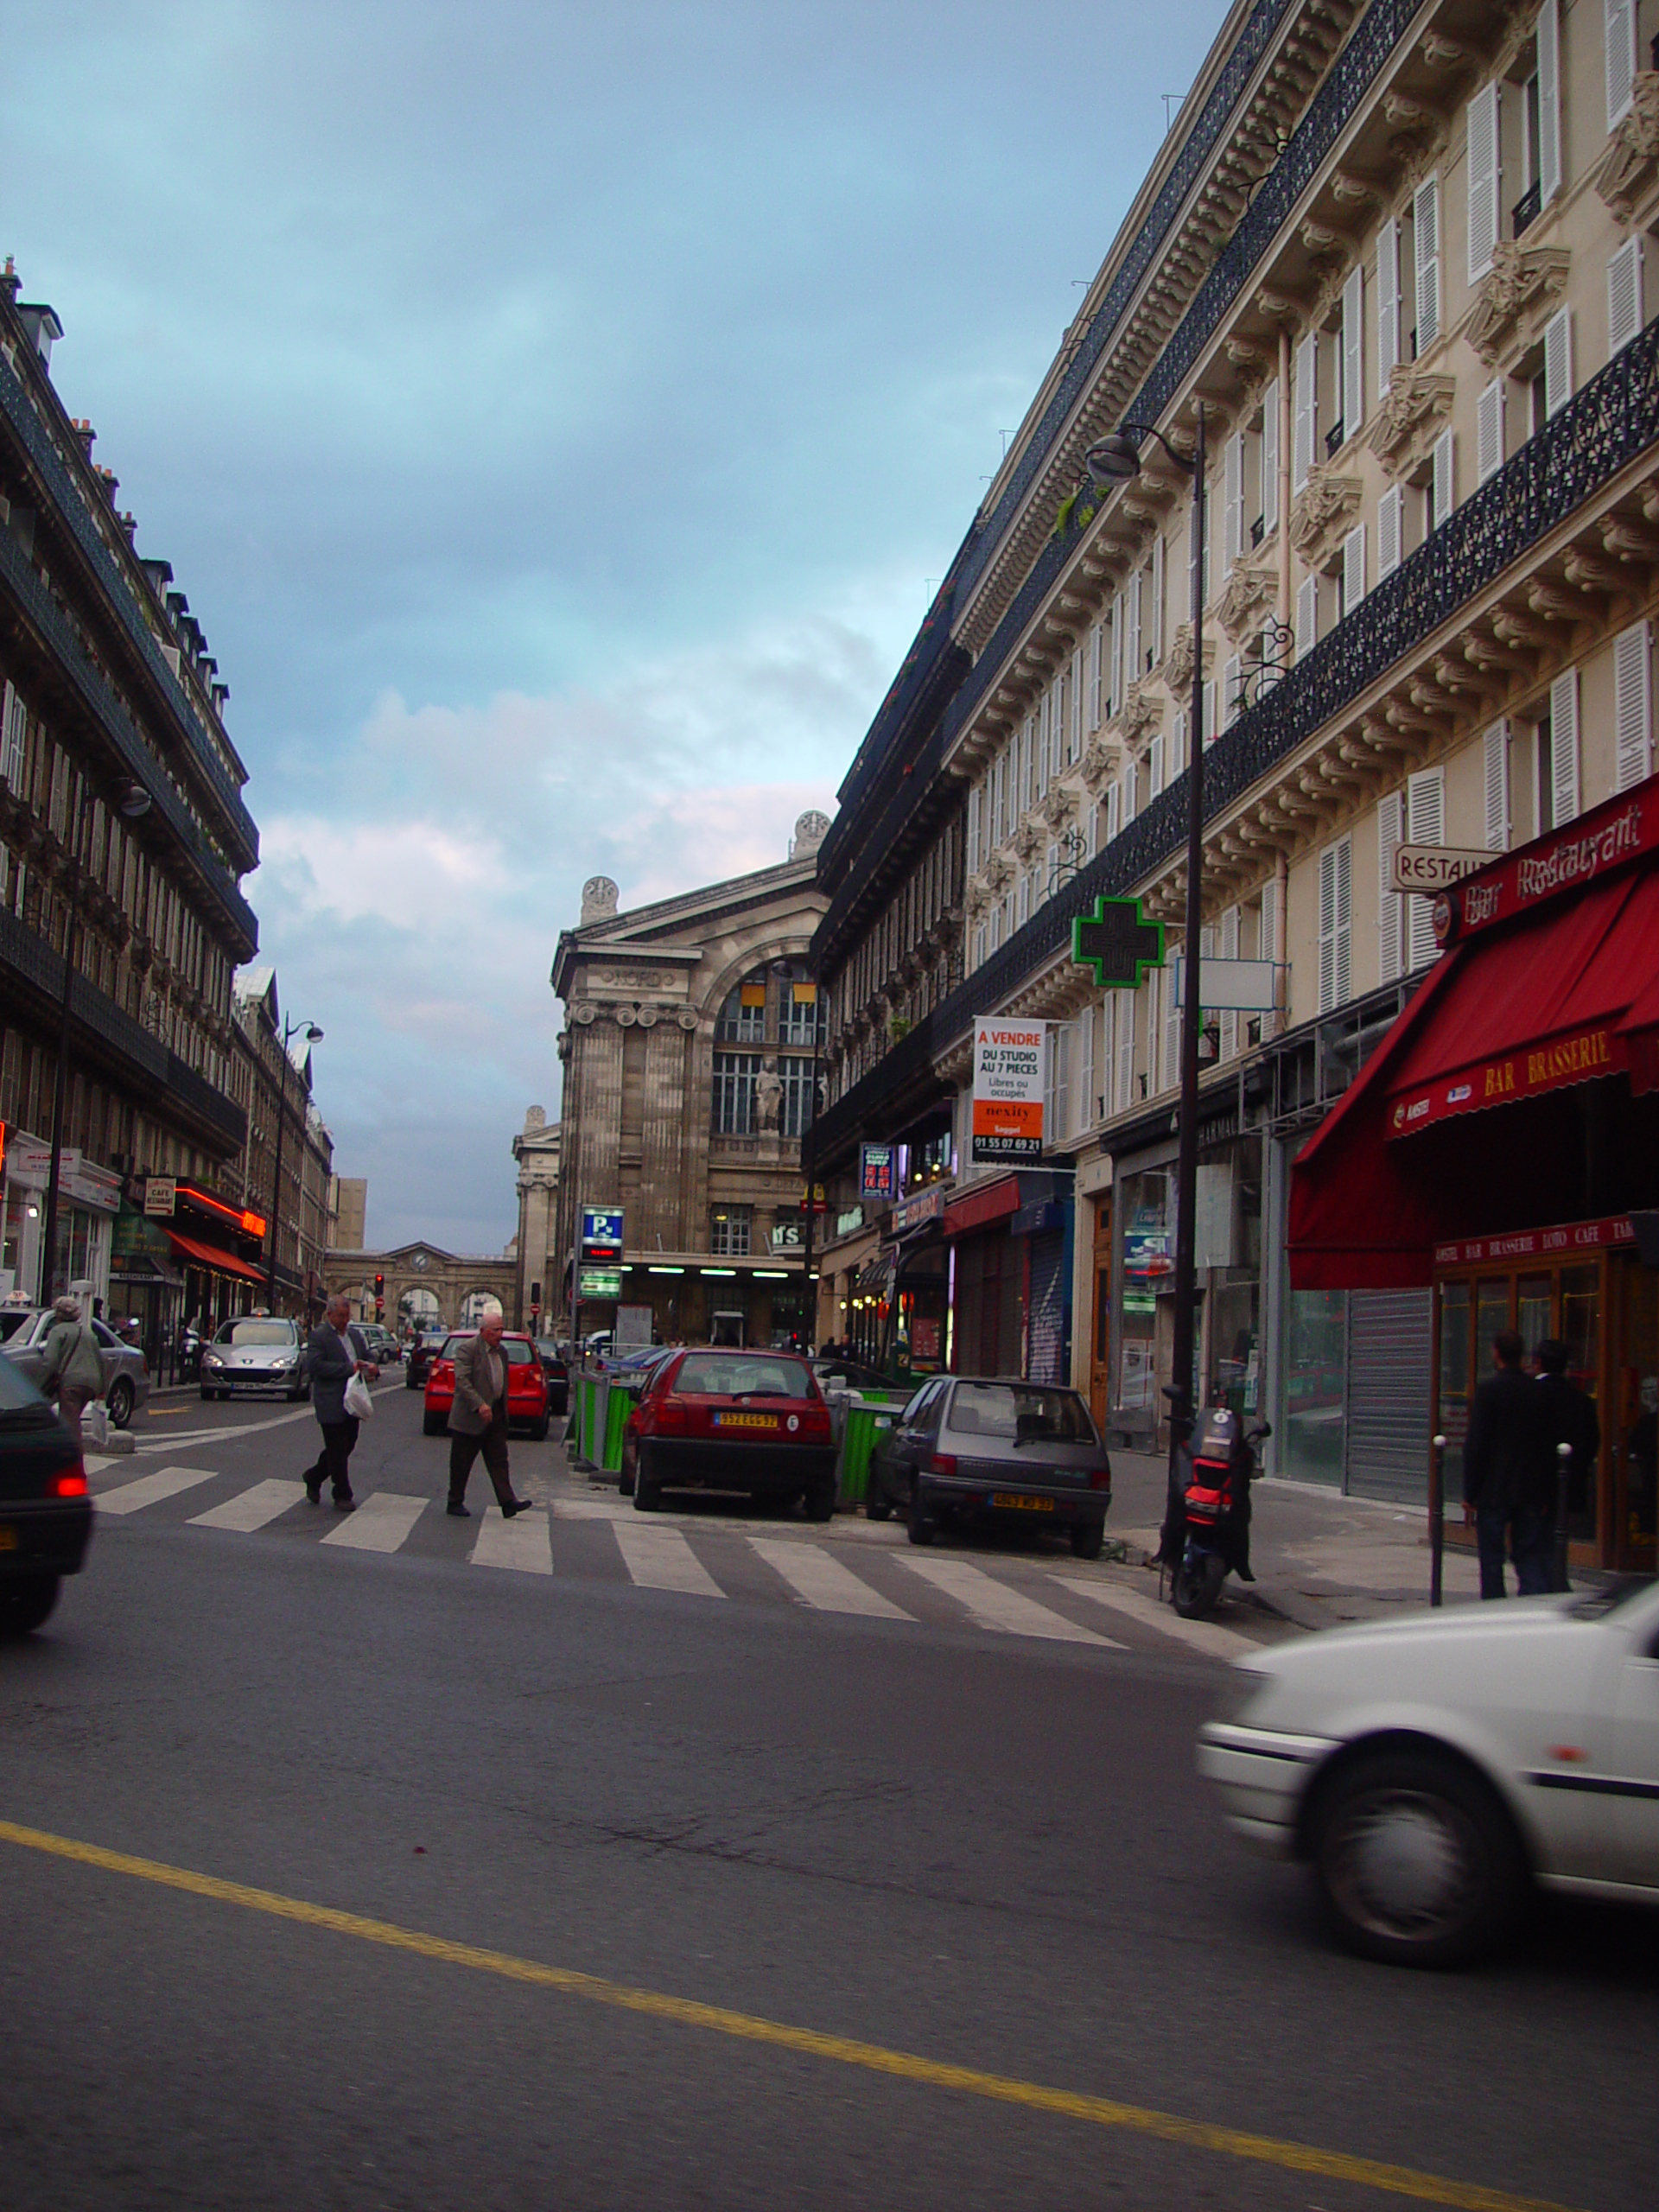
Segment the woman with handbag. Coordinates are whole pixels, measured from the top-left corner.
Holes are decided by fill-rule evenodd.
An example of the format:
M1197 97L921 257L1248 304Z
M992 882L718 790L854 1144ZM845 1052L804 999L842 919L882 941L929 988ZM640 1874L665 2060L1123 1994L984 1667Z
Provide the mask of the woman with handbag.
M83 1450L81 1415L86 1404L101 1396L105 1387L104 1361L94 1334L82 1318L78 1300L66 1295L54 1302L54 1321L46 1338L41 1387L45 1395L54 1401L79 1452Z

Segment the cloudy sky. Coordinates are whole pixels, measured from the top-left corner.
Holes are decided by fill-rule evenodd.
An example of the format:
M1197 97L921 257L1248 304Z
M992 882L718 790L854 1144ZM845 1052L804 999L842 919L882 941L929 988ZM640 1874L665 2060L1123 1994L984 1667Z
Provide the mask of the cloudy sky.
M557 1111L551 954L589 874L613 874L628 905L782 858L793 818L832 793L1103 252L1223 16L1215 0L1142 9L1064 0L451 0L9 2L0 89L0 248L66 326L53 371L69 411L92 419L146 552L170 559L222 668L264 858L249 887L286 1009L322 1024L316 1087L342 1172L370 1178L370 1238L499 1251L517 1218L509 1140L532 1100Z

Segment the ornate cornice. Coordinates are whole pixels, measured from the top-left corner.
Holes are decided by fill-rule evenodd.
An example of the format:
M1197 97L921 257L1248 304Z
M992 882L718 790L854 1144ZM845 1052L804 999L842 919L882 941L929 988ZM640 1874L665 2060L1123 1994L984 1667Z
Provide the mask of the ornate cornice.
M1132 747L1161 721L1160 704L1141 683L1130 683L1119 718L1124 741Z
M1162 671L1163 679L1174 694L1180 696L1190 688L1194 673L1192 625L1187 621L1176 628ZM1204 674L1207 677L1211 673L1215 658L1215 640L1212 635L1205 635Z
M1330 466L1315 466L1305 488L1293 506L1290 521L1291 543L1308 568L1323 569L1335 554L1338 542L1360 505L1363 486L1359 478L1340 474Z
M1500 241L1495 250L1493 267L1477 288L1466 328L1469 341L1490 366L1510 372L1536 340L1564 289L1570 264L1570 256L1564 248L1526 247L1510 241Z
M1389 388L1361 435L1389 474L1402 480L1413 474L1427 455L1451 410L1455 393L1455 378L1424 372L1409 364L1400 364L1392 371Z
M1236 562L1220 600L1217 611L1222 626L1236 641L1255 632L1276 600L1277 570L1273 563L1255 556Z

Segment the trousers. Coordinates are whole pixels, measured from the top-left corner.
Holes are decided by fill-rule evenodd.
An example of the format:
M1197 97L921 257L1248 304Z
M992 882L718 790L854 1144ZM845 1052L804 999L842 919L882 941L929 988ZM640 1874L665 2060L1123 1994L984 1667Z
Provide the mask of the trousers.
M1515 1566L1519 1595L1543 1594L1549 1587L1551 1564L1552 1516L1547 1506L1518 1504L1512 1506L1479 1506L1477 1510L1476 1522L1482 1599L1505 1598L1504 1563L1506 1542Z
M335 1499L349 1499L352 1495L348 1463L359 1435L359 1421L355 1416L345 1416L340 1421L321 1424L321 1447L317 1461L304 1477L308 1489L318 1491L326 1477L330 1482Z
M505 1505L514 1501L509 1465L507 1426L505 1420L494 1420L484 1433L473 1435L454 1431L450 1433L448 1503L463 1504L472 1469L481 1452L499 1504Z

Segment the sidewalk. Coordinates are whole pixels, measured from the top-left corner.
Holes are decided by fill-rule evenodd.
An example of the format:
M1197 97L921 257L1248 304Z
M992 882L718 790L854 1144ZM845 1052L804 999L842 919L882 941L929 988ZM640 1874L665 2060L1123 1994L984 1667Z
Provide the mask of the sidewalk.
M1269 1477L1252 1485L1251 1562L1258 1580L1252 1586L1228 1579L1222 1607L1254 1605L1302 1629L1317 1630L1358 1620L1392 1617L1428 1606L1431 1563L1425 1510L1353 1497ZM1113 1452L1114 1497L1107 1537L1128 1542L1130 1565L1137 1566L1156 1548L1166 1491L1166 1462L1122 1451ZM1478 1599L1478 1573L1474 1554L1446 1544L1443 1593L1447 1605ZM1455 1506L1448 1515L1448 1532L1462 1520Z

